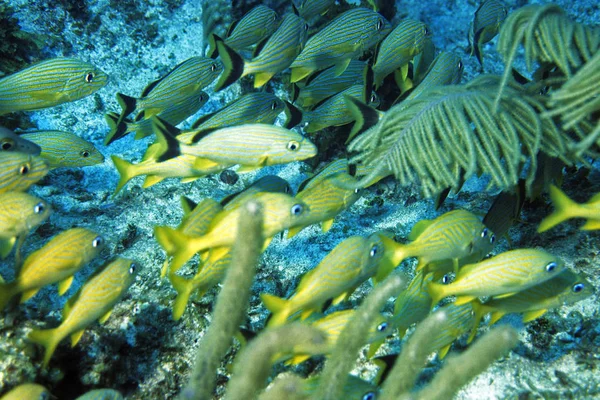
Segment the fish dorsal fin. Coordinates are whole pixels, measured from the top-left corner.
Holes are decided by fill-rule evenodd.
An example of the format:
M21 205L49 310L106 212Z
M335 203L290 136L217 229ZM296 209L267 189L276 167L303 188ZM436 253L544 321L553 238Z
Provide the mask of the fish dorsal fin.
M198 204L186 196L181 196L181 201L182 209L184 213L184 218L194 210Z
M325 71L334 67L329 67L329 68L321 70L316 71L307 76L305 82L305 86L309 86L311 82Z
M306 187L317 175L317 174L314 175L309 177L302 181L300 185L298 187L297 192L298 194L303 191Z
M292 1L292 11L296 16L300 16L299 10L298 10L296 6Z
M334 72L334 77L337 77L341 75L347 68L351 60L350 58L346 58L348 59L343 59L335 65L333 72Z
M287 101L284 100L286 107L284 111L286 116L286 121L284 125L285 129L289 129L297 125L302 121L303 115L302 111Z
M24 291L21 296L21 301L19 302L23 303L28 300L32 297L36 295L39 290L39 288L35 288L27 291Z
M417 222L413 227L408 237L409 240L414 241L433 223L433 220L424 219Z
M435 210L439 210L445 201L449 194L451 190L451 187L447 187L441 191L436 198L434 206Z
M268 41L270 37L267 37L259 42L255 47L254 51L253 49L252 57L254 58L258 56Z
M160 83L164 78L165 77L162 77L158 79L149 83L143 90L140 96L140 98L142 98L148 96L154 87ZM164 76L166 77L168 74Z
M100 324L104 324L108 319L110 316L112 312L112 308L102 316L98 320Z
M204 115L194 122L191 127L192 129L196 129L207 121L211 119L213 116L217 114L217 112L212 112L214 113L209 113Z
M71 334L71 346L73 347L77 346L76 345L80 340L85 330L86 329L82 329L80 330L75 332Z
M58 294L62 296L70 287L73 281L74 276L72 275L61 281L58 285Z
M211 133L221 128L214 127L208 129L200 130L194 135L191 141L192 144L198 143L199 141Z
M226 38L230 37L234 30L237 25L238 25L240 21L239 19L234 21L229 25L229 26L225 35Z

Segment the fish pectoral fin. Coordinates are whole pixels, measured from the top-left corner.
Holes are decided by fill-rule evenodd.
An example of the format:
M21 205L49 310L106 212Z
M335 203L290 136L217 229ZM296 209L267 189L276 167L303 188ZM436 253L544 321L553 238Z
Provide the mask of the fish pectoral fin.
M582 226L581 226L580 230L596 230L600 229L600 220L594 220L590 219Z
M69 277L58 283L58 291L59 295L63 295L68 291L73 281L74 277L73 275Z
M204 176L195 176L191 177L181 178L180 182L185 184L187 183L191 183L203 177Z
M270 72L258 72L254 74L254 89L259 88L263 86L273 77L274 73Z
M374 357L378 350L385 341L385 339L382 339L374 341L369 345L366 356L367 356L367 359L372 359L370 358Z
M324 221L321 223L322 233L324 233L328 232L332 225L334 221L333 217L332 219L331 219Z
M307 67L295 67L291 69L291 75L290 82L293 83L297 82L303 79L309 75L313 70L311 68Z
M39 288L35 288L27 291L25 291L22 293L20 302L23 303L28 300L32 297L36 295L39 290Z
M142 188L148 188L160 182L165 179L165 177L157 175L147 175L143 183Z
M306 227L304 226L296 226L298 227L293 227L288 229L287 239L290 239L296 235L303 229Z
M523 314L523 317L522 322L525 323L532 321L540 317L546 313L548 309L542 309L540 310L536 310L527 312Z
M439 360L443 360L449 351L451 346L451 344L448 344L440 349L438 353L438 358Z
M10 253L16 241L17 237L11 237L13 238L5 239L0 239L0 257L3 259L7 257Z
M457 306L465 304L477 299L477 297L475 296L457 296L456 301L453 303Z
M86 329L82 329L71 334L71 346L74 348L81 338L85 330Z
M266 238L263 243L262 252L264 252L267 248L271 242L273 237L268 237L270 238Z
M339 63L338 62L335 66L333 70L334 73L334 77L337 77L341 75L347 68L351 60L350 58L349 58L341 60Z
M494 299L500 299L509 297L514 295L518 292L508 292L510 293L506 293L498 295L493 296Z
M351 291L346 291L348 292L345 292L340 295L339 295L333 299L332 304L333 305L335 306L336 305L347 299L350 295Z
M242 165L238 168L237 173L243 173L255 171L261 168L262 168L264 161L261 160L259 164L260 165Z
M195 159L193 164L193 168L199 170L211 170L218 167L220 165L219 163L209 159L205 158L200 158Z
M110 316L112 312L112 309L109 310L109 311L99 318L99 320L98 320L100 324L104 324L108 319Z

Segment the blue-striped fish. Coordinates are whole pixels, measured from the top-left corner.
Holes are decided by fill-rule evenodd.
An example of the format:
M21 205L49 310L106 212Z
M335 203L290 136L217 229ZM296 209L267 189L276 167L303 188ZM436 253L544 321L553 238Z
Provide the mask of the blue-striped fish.
M238 164L242 167L237 172L245 172L271 165L283 164L307 159L317 154L316 146L308 139L297 133L279 126L264 124L248 124L218 129L201 138L198 142L189 145L179 142L176 138L178 132L156 117L155 122L155 133L157 137L157 142L164 152L157 157L157 161L162 162L181 155L186 155L198 157L194 165L197 169L204 170L225 165L226 167Z
M415 56L423 51L425 43L431 36L430 30L425 23L411 19L403 19L380 44L377 53L376 59L373 66L374 82L376 88L380 87L385 77L397 69L402 68L406 77L408 69L408 64Z
M443 359L447 354L453 342L460 337L470 331L474 330L476 321L475 314L471 303L461 305L449 304L442 307L435 312L437 313L442 312L446 313L447 319L447 324L445 329L438 331L436 335L432 336L429 342L429 345L432 352L438 351L438 359ZM474 335L471 335L468 340L469 343L473 339Z
M304 78L314 71L321 70L335 65L335 76L342 74L352 59L356 59L384 38L391 31L391 25L383 16L371 10L364 8L353 8L341 14L323 29L309 39L302 51L290 66L292 70L291 82L296 82Z
M226 209L232 209L240 206L257 193L263 192L282 193L293 195L292 190L288 182L284 179L274 175L266 175L253 182L250 186L240 192L227 196L220 201L220 204Z
M22 137L40 146L42 150L40 155L46 162L50 168L69 167L81 167L95 165L104 162L104 156L97 150L93 144L81 138L73 133L62 131L37 131L22 134Z
M384 249L381 240L376 235L372 235L368 238L353 236L348 238L336 246L318 265L303 276L294 294L287 300L265 293L261 294L261 298L264 304L273 314L268 323L270 327L283 325L290 318L300 312L300 319L305 319L313 313L320 311L322 307L329 299L333 299L334 305L348 298L357 287L375 274L382 258Z
M506 17L509 9L503 1L495 0L483 0L479 7L474 14L474 19L470 26L468 38L470 47L470 55L475 54L481 65L483 61L482 46L493 39L499 31L501 25Z
M555 208L554 212L542 220L538 228L540 234L569 219L576 218L584 218L588 221L580 228L583 230L596 230L600 229L600 193L595 195L587 203L577 203L572 200L556 186L550 184L549 192L550 198Z
M117 391L112 389L94 389L76 398L75 400L123 400L123 396Z
M221 72L223 68L221 62L207 57L196 56L188 59L178 65L164 76L146 86L139 98L131 97L117 92L117 99L122 108L118 124L122 123L124 118L135 111L143 112L141 119L146 119L158 114L183 101L189 101L191 94L199 94L201 90L211 84Z
M45 160L41 157L19 152L0 152L0 193L5 193L11 191L25 191L32 185L36 183L40 180L48 173L49 169Z
M298 11L300 15L303 19L308 20L318 15L324 15L335 2L335 0L303 0L299 6Z
M58 344L67 336L71 335L71 346L73 347L77 344L87 327L96 320L103 324L109 317L114 306L124 295L135 280L137 265L134 261L123 258L118 258L109 262L96 273L90 277L77 293L68 300L64 307L62 315L63 321L56 329L34 330L27 335L27 339L41 345L46 348L43 363L43 367L47 366Z
M492 296L499 297L509 296L553 278L565 268L563 262L557 257L542 250L534 249L518 249L505 252L480 262L463 266L452 283L444 285L432 282L427 286L434 305L445 297L453 295L457 296L455 303L459 305L469 302L481 296Z
M18 135L11 130L4 127L0 126L0 152L7 151L15 151L32 155L39 155L41 151L40 147L34 143L27 140Z
M99 254L104 247L104 239L95 232L85 228L72 228L56 235L42 247L28 256L25 260L19 274L13 282L0 285L0 310L4 309L8 301L14 296L21 293L21 302L25 302L36 294L43 286L58 283L58 291L60 295L64 294L70 287L75 273Z
M311 218L304 224L289 229L288 234L288 238L293 237L303 229L308 226L315 223L321 223L322 232L327 232L333 223L335 216L351 206L360 198L362 192L358 189L346 189L356 183L356 179L348 173L348 164L347 159L341 159L332 162L318 174L303 183L300 187L296 198L303 201L310 207L311 213Z
M78 100L95 92L107 84L108 77L105 73L91 64L76 59L59 57L39 62L4 78L0 79L0 115L17 111L30 111L54 106L68 102Z
M51 208L45 201L38 198L27 193L19 192L7 192L0 195L0 258L6 258L16 243L19 243L18 248L28 233L46 220L49 216L51 212Z
M135 141L153 134L151 119L144 118L145 113L141 113L136 116L135 120L124 119L119 123L120 114L113 112L105 113L105 119L110 129L103 144L108 145L132 132L135 132ZM200 89L199 93L193 93L189 98L176 103L157 114L162 119L173 125L177 125L198 111L209 100L209 95Z
M354 375L348 375L343 388L343 399L348 400L376 400L378 397L379 390L377 386ZM321 375L315 375L303 380L303 384L301 389L296 392L307 394L306 397L300 397L303 398L313 398L312 396L316 393L321 384Z
M279 27L266 42L260 51L252 60L246 61L238 54L221 41L217 39L217 47L225 69L215 87L217 91L227 87L242 77L254 73L254 88L262 87L276 74L288 68L301 51L307 39L308 25L302 18L293 14L287 14Z
M226 45L238 52L260 42L270 36L277 29L278 21L278 16L276 12L270 8L264 5L259 5L253 8L238 21L233 22L230 26L223 40ZM216 58L217 54L217 50L213 34L209 38L209 48L206 54L212 58Z
M157 226L154 230L156 240L164 249L173 249L173 259L170 266L171 270L176 271L195 254L204 250L215 247L231 246L238 236L237 230L240 213L245 212L243 207L224 210L215 216L205 235L190 237L172 228L164 226ZM262 192L254 195L253 199L262 205L265 217L263 221L263 234L267 242L276 234L295 225L302 224L304 219L310 217L310 210L304 203L287 194Z
M50 400L51 396L50 392L44 387L38 384L32 383L25 383L27 384L22 384L14 388L0 397L0 400Z
M457 54L450 52L440 52L430 65L421 81L417 82L416 87L402 100L406 100L415 98L428 89L436 86L458 84L461 80L464 68L462 61Z
M381 280L386 276L403 260L409 257L418 257L417 271L427 268L434 271L441 270L445 272L452 269L456 272L459 266L466 262L476 262L490 252L495 242L495 235L487 228L483 224L477 216L467 210L452 210L432 220L422 220L416 223L408 237L412 242L405 244L400 244L386 237L381 236L386 248L384 263L377 276L377 280Z

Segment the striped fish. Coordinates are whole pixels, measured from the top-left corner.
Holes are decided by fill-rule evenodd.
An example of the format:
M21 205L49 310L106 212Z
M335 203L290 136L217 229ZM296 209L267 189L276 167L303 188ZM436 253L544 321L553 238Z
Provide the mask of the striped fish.
M333 304L335 305L348 298L357 287L375 274L382 258L384 249L381 241L375 234L368 238L353 236L340 243L312 270L306 273L302 278L295 292L290 299L286 300L266 293L261 294L261 298L264 304L273 314L268 323L269 328L282 325L300 311L300 318L304 320L313 313L320 311L325 302L333 298Z
M379 390L377 386L354 375L348 375L343 388L342 397L343 399L352 400L374 400L378 398ZM298 397L301 398L312 398L317 391L321 384L321 375L312 375L312 376L303 380L301 389L297 390L297 393L305 394L305 397Z
M311 211L311 218L306 220L304 224L288 229L288 238L292 237L308 226L315 223L321 223L322 231L324 233L328 231L333 223L334 219L337 215L351 206L360 198L362 192L358 189L347 189L347 187L351 187L356 183L356 179L352 176L348 174L348 164L346 159L341 159L331 163L318 174L301 185L296 198L302 201L308 205Z
M474 19L470 27L468 37L470 48L470 55L475 55L482 66L483 61L482 46L493 39L497 35L502 24L508 13L508 8L503 1L495 0L484 0L474 14Z
M256 92L243 95L220 110L214 113L203 116L192 124L192 129L183 131L177 136L177 140L184 143L189 144L196 142L202 137L215 129L251 123L258 123L273 124L279 115L286 110L286 103L271 93L263 92Z
M405 77L408 70L408 64L415 56L423 51L425 42L431 38L431 32L425 23L411 19L403 19L380 44L373 67L374 81L376 88L380 87L385 77L399 68L403 68Z
M425 91L433 87L437 86L457 84L460 83L464 69L464 65L459 56L451 52L441 52L436 57L420 82L418 82L416 86L403 100L406 100L415 98Z
M81 167L95 165L104 162L104 156L97 150L93 144L70 132L58 131L40 131L23 133L22 137L40 146L42 150L40 155L46 162L51 169L62 167Z
M123 396L117 391L112 389L94 389L76 398L75 400L123 400Z
M298 9L299 14L303 19L308 20L319 15L324 15L335 2L335 0L303 0Z
M383 279L403 260L409 257L418 257L417 271L427 268L424 272L440 270L444 273L449 270L457 271L459 266L466 262L476 262L490 252L495 242L495 235L487 228L483 224L477 216L466 210L454 210L441 215L433 220L422 220L416 223L408 237L412 242L405 244L400 244L382 235L382 239L386 247L386 256L382 266L376 278L378 281Z
M116 96L122 110L117 125L123 122L124 118L135 111L144 113L136 120L149 118L160 113L182 101L189 101L191 94L199 94L201 90L211 84L221 72L223 68L221 62L207 57L196 56L188 59L178 65L164 76L146 86L139 98L131 97L118 92Z
M242 166L237 172L245 172L271 165L283 164L307 159L316 155L317 150L314 144L300 134L278 126L263 124L248 124L231 127L221 128L203 137L197 142L190 145L179 142L175 137L178 133L160 119L156 118L155 123L155 130L158 145L166 151L157 157L157 161L162 162L176 156L185 155L198 157L194 164L197 169L205 170L223 165L230 166L238 164Z
M26 193L18 192L9 192L0 194L0 258L6 258L16 243L18 249L27 234L45 221L49 216L51 212L51 208L45 201Z
M288 68L301 51L307 39L308 25L302 18L293 14L287 14L279 27L266 42L260 51L252 60L246 61L232 49L221 41L217 39L217 47L225 69L214 90L218 91L225 88L244 76L254 73L254 88L262 87L276 74Z
M164 249L175 249L170 267L172 271L176 271L195 254L206 249L216 247L231 246L238 236L237 228L239 216L243 211L243 206L229 210L224 210L215 216L206 234L198 237L190 237L172 228L164 226L157 226L154 230L155 238ZM302 223L304 218L310 215L310 211L304 203L287 194L281 193L264 193L256 193L253 199L262 205L265 217L263 221L263 234L265 238L269 238L286 229Z
M103 144L108 145L132 132L136 132L135 140L139 140L153 134L151 119L143 119L144 113L139 113L135 120L125 119L119 125L119 114L114 112L105 113L105 119L110 129ZM207 93L200 90L199 93L195 93L188 98L173 104L156 115L173 125L177 125L202 108L209 98Z
M309 39L302 51L290 66L292 70L291 82L296 82L304 78L314 71L321 70L335 65L335 76L343 73L352 59L357 59L364 52L374 46L390 32L391 26L383 16L371 10L364 8L353 8L341 14L323 29Z
M32 155L39 155L42 149L37 145L23 138L15 133L11 130L4 127L0 126L0 152L9 151L15 151Z
M447 354L453 342L464 334L475 329L476 320L472 304L468 303L463 305L449 304L442 307L436 312L445 312L447 316L447 325L445 329L438 331L437 335L430 337L429 345L432 352L438 351L438 359L442 360ZM469 338L468 343L474 338L474 333Z
M0 152L0 193L5 193L11 191L25 191L32 185L36 183L40 180L47 174L49 169L45 160L41 157L19 152Z
M55 236L41 248L29 255L25 260L19 274L13 282L0 285L0 310L4 309L8 301L14 296L21 293L21 302L25 302L32 297L44 286L59 282L58 289L59 294L63 295L70 287L75 273L99 254L104 247L104 239L93 231L83 228L73 228L62 232Z
M293 195L292 190L288 182L284 179L274 175L266 175L253 182L251 185L240 192L227 196L220 201L220 204L226 209L232 209L238 207L243 204L255 194L260 192L283 193Z
M135 280L137 265L134 261L123 258L117 258L107 264L96 273L90 277L77 293L68 300L64 307L62 315L63 321L56 329L34 330L27 335L27 339L46 348L43 364L46 368L58 344L67 336L71 335L71 345L75 346L88 326L97 319L102 324L108 319L114 306L126 293Z
M278 21L278 16L276 12L270 8L264 5L258 5L252 9L239 20L231 24L223 41L229 47L238 52L244 50L268 37L277 29ZM217 54L217 50L213 34L209 39L209 48L206 54L212 58L216 58Z
M588 221L580 228L583 230L596 230L600 229L600 193L595 195L587 203L577 203L571 199L555 185L550 185L549 191L550 197L555 209L553 213L543 219L538 228L538 233L544 232L569 219L576 218L584 218Z
M453 295L458 296L455 303L459 305L469 302L481 296L491 296L502 297L512 295L553 278L565 268L563 262L558 258L542 250L534 249L518 249L505 252L483 261L463 266L456 276L455 281L446 285L431 282L427 287L434 304L446 297Z
M83 98L95 92L107 84L108 77L105 73L91 64L76 59L59 57L42 61L6 77L0 79L0 115L17 111L30 111L54 106Z
M44 387L38 384L32 383L28 383L19 385L3 395L0 399L1 400L47 400L51 398L50 392Z

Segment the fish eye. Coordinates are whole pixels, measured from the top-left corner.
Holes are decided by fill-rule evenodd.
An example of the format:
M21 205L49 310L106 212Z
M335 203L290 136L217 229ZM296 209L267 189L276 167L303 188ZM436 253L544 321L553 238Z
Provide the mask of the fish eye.
M373 103L377 101L377 96L374 94L372 94L370 98L370 102Z
M25 175L29 173L30 169L30 168L29 164L23 164L19 169L19 174L21 175Z
M301 204L296 204L292 206L290 210L292 215L296 216L301 214L303 210L303 208Z
M490 238L490 244L494 244L495 240L495 236L493 233Z
M553 272L558 266L559 265L555 262L551 262L547 264L545 268L547 272Z
M429 28L426 25L424 28L424 36L429 36L430 34Z
M204 94L200 94L199 97L199 99L201 102L205 100L205 98Z
M306 24L304 24L304 30L307 31L309 30L309 26L306 22Z
M376 395L375 392L369 392L365 394L364 394L361 400L374 400L376 399Z
M582 291L584 289L585 285L582 283L577 283L579 284L575 284L572 289L574 291L572 292L578 293Z
M90 156L90 152L89 151L84 149L84 150L81 151L80 154L83 158L86 158Z
M361 191L359 190L361 189L357 188L355 190L354 188L354 193L357 194Z
M296 141L292 140L293 141L288 142L287 147L287 149L291 151L295 151L299 149L300 148L300 144Z
M211 72L215 72L217 69L218 68L216 64L214 63L212 64L211 65Z
M378 31L382 29L384 25L384 21L381 19L379 19L377 23L376 29L378 30Z
M445 284L446 284L450 281L450 277L448 275L444 275L442 279L442 283Z
M94 79L94 74L92 72L88 72L85 76L85 81L88 83L92 83Z
M35 214L40 214L44 212L46 207L45 206L43 202L39 202L34 206L34 210L33 208Z
M488 234L489 230L486 228L484 228L481 232L481 238L486 238Z
M380 324L376 328L378 332L384 332L388 327L388 323L386 322L384 322Z
M1 142L1 149L6 151L12 149L14 144L14 143L12 140L12 139L7 138Z
M92 246L95 248L97 248L103 245L104 241L102 237L101 236L97 236L92 242Z
M278 106L277 101L273 101L272 105L271 103L271 108L272 110L276 110Z
M378 247L377 245L373 245L373 246L370 251L369 255L370 257L374 257L378 252Z
M131 274L135 273L136 269L137 269L137 265L135 263L131 263L129 269L129 274Z
M458 69L461 70L462 70L464 66L461 59L460 61L459 59L458 64Z

